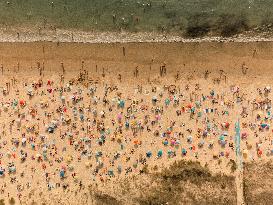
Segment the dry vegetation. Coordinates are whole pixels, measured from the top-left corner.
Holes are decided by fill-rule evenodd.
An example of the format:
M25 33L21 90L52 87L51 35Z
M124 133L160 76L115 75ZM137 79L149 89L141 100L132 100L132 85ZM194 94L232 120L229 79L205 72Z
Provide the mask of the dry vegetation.
M273 161L270 161L266 163L261 162L257 163L249 163L245 164L244 175L244 192L245 200L246 204L251 205L255 205L259 204L268 205L272 204L273 198Z
M211 173L208 169L201 166L198 162L184 161L180 161L175 163L167 169L163 170L162 172L153 174L152 176L152 180L155 181L157 186L152 189L144 190L141 197L136 200L142 205L159 204L167 204L165 203L174 204L235 204L236 198L235 181L234 177L219 174L215 175Z
M170 166L170 167L159 172L155 172L151 170L148 172L128 181L123 181L116 185L120 187L119 192L122 192L123 197L120 199L119 194L113 195L107 194L97 191L91 193L95 200L95 204L127 204L150 205L170 204L174 205L185 204L236 204L236 197L235 180L233 176L228 176L220 174L212 174L208 169L201 166L198 162L186 161L179 161Z

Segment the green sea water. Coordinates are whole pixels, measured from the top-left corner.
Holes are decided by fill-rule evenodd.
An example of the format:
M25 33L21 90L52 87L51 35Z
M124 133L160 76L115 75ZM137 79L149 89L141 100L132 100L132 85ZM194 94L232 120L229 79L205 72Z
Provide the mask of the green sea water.
M251 28L263 25L271 25L273 22L273 0L7 0L0 0L0 26L25 26L37 28L48 28L75 29L91 31L112 31L125 30L133 32L143 31L176 32L187 35L201 35L213 32L223 34L227 31L227 35Z

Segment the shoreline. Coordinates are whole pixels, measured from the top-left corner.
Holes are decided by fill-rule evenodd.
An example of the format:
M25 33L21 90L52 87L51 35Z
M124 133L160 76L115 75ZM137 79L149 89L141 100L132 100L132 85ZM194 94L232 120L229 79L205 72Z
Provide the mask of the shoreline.
M92 31L64 30L58 29L54 30L42 29L37 31L32 29L24 28L5 28L1 27L0 30L0 42L20 42L24 43L29 42L51 42L74 43L92 43L90 44L99 43L180 43L189 43L212 42L237 42L241 43L256 42L273 42L273 37L270 32L254 33L249 32L241 34L231 37L211 36L207 36L195 38L187 38L183 37L176 33L168 33L168 34L153 32L139 32L135 33L129 32L106 32Z

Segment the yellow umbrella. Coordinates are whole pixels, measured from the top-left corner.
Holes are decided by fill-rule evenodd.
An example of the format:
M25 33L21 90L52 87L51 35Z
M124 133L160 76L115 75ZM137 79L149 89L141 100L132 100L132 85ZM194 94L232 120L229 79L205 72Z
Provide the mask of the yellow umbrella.
M243 155L244 159L247 159L248 155L248 152L245 148L243 151Z
M72 163L70 162L74 159L73 158L70 154L69 157L68 155L66 159L67 163Z
M89 168L91 164L88 160L86 163L85 161L85 165L88 169Z
M123 137L122 135L117 135L116 139L117 139L118 142L121 142Z

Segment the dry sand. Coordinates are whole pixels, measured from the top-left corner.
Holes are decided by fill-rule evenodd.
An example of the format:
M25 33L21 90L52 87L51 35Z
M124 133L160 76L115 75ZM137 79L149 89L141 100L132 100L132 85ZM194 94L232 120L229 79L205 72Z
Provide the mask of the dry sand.
M117 182L138 175L143 166L140 162L129 176L125 175L125 168L133 165L142 153L144 157L149 149L154 155L146 160L150 168L157 165L160 171L177 160L186 159L200 162L202 166L206 166L214 173L222 173L232 176L236 175L230 170L230 160L236 160L234 150L228 143L234 143L234 124L239 117L241 125L248 124L241 130L248 133L247 141L249 145L248 155L244 161L266 161L272 157L266 154L272 147L272 129L259 131L257 126L262 122L255 119L259 111L252 111L252 103L255 98L261 101L267 98L264 93L265 86L272 86L273 74L273 42L250 42L246 43L234 42L151 43L103 44L73 43L50 43L46 42L26 43L0 43L0 62L3 66L3 74L0 74L2 88L6 88L6 83L10 83L11 87L10 92L4 96L1 92L1 140L1 164L6 170L6 176L0 179L0 186L5 191L0 194L6 201L13 196L18 204L18 195L23 204L29 204L33 202L51 204L91 204L96 203L89 194L88 186L95 186L94 190L99 190L110 195L115 195ZM71 92L64 93L67 101L65 105L68 109L67 117L73 118L71 96L82 88L83 101L74 105L78 108L83 105L85 111L89 105L100 113L103 109L106 113L106 118L97 120L105 123L105 127L109 127L112 133L107 137L104 145L99 146L95 138L91 140L92 158L83 156L79 159L81 151L68 144L68 136L61 140L61 135L68 131L73 133L75 142L86 134L87 119L83 122L76 120L77 128L67 125L59 125L53 134L46 133L44 123L48 125L53 119L60 120L60 114L55 111L62 104L57 90L52 95L46 90L50 88L56 89L63 85L73 78L76 80ZM122 92L121 98L125 100L125 109L134 99L140 102L138 108L142 105L148 105L148 112L135 113L138 120L144 121L144 116L148 113L152 119L155 115L149 111L152 107L152 98L155 94L160 100L159 107L163 106L164 112L159 123L149 132L145 130L133 137L131 130L126 131L123 126L122 141L125 149L121 150L119 143L110 139L114 129L118 127L117 116L122 110L122 124L126 123L124 117L126 110L117 109L115 104L112 112L108 112L108 105L104 107L102 101L105 85L113 87L117 86L118 90L108 94L107 99L112 104L112 98L117 97L117 92ZM206 114L212 125L218 126L205 140L205 144L203 148L196 147L202 138L197 136L197 128L204 129L205 125L203 121L205 114L196 122L196 113L192 120L189 113L184 113L180 116L176 117L176 111L190 103L194 104L203 95L209 96L213 89L218 103L213 105L209 99L202 103L202 109L196 109L202 112L204 108L217 108L219 113L215 112ZM153 131L158 129L161 134L175 121L172 134L182 132L185 137L177 136L181 143L177 149L169 146L163 147L162 138L153 136ZM102 177L94 177L92 173L96 166L95 155L96 151L103 151L105 172L111 168L115 171L116 177L110 178L101 172ZM49 157L49 161L38 162L36 154L42 154L42 147L44 143L40 139L39 135L45 135L47 144L54 142L57 148L57 155ZM175 84L177 93L181 94L179 106L173 106L173 101L167 109L163 101L171 95L163 87ZM23 132L28 139L35 138L36 149L32 151L29 140L26 147L12 145L11 138L17 138L21 140ZM223 131L220 124L224 122L229 122L227 145L223 149L218 143L218 138ZM14 99L25 99L27 103L26 107L17 109L9 107L8 111L4 111L4 104ZM65 179L61 180L59 174L60 166L67 166L67 158L69 154L73 156L72 164L75 171L67 171ZM39 78L43 80L44 86L34 91L34 97L29 99L27 92L33 82L38 82ZM95 95L100 98L98 105L94 105L86 87L94 86L97 81L97 91ZM67 189L59 188L48 189L45 175L46 171L50 176L50 181L55 187L57 183L70 185ZM17 119L18 113L27 115L17 130L16 121L10 131L10 123ZM242 97L242 103L236 103L237 99L229 89L233 86L239 86L238 97ZM121 157L112 168L109 161L117 151L121 153ZM13 162L16 166L17 172L9 175L7 171L8 162ZM25 126L35 125L39 125L37 136L31 132L27 132ZM84 70L88 71L88 80L77 82L77 78ZM21 163L19 157L21 149L28 153L26 161ZM121 194L122 203L134 203L129 196ZM166 63L166 75L160 78L160 66ZM35 118L31 118L28 111L32 107L37 109L37 114ZM142 141L142 145L136 148L131 140L137 138ZM256 143L261 143L262 156L257 156ZM158 149L163 149L164 154L161 159L155 159ZM168 150L176 151L176 157L167 158L167 154ZM49 102L49 107L45 109L40 108L40 101ZM241 114L243 106L247 107L247 117L242 119ZM181 148L187 148L188 154L183 158L181 154ZM124 171L117 175L117 164L122 165ZM192 145L186 142L189 135L194 136ZM212 150L208 149L208 144L212 139L215 145ZM38 68L37 61L44 69L40 77ZM45 86L48 79L54 81L53 86ZM95 119L91 113L85 113L85 118ZM256 128L250 131L249 123L256 123ZM242 150L247 149L246 140L242 140ZM98 138L100 134L95 130L96 125L91 132ZM8 151L17 155L15 158L6 156ZM228 151L229 157L218 157L223 150L224 156ZM53 113L50 118L45 117L45 111ZM137 66L139 72L138 77L134 77L134 73ZM204 78L205 69L209 71L208 79ZM234 108L227 108L226 103L234 104ZM193 145L197 148L194 152L188 149ZM64 84L60 83L61 75L64 75ZM224 110L229 111L229 115L221 115ZM92 167L86 168L85 162L91 163ZM138 86L142 86L142 93L137 92ZM262 110L261 117L267 116L266 112ZM11 183L12 177L16 177L17 182ZM71 176L72 172L76 173L76 180ZM60 63L63 62L65 72L64 74ZM157 88L156 93L151 92L153 87ZM262 95L258 93L257 88L262 89ZM112 118L116 121L114 127L111 122ZM46 165L46 170L42 170L42 164ZM17 79L14 86L11 79ZM78 186L81 180L84 188ZM198 83L201 90L195 89ZM265 123L272 124L269 118ZM268 98L272 98L273 94L269 93ZM40 95L43 89L46 95ZM138 195L137 188L132 188ZM61 163L55 162L58 157ZM220 70L224 70L220 78ZM121 82L117 77L121 74ZM24 171L24 177L19 176ZM158 96L162 91L163 97ZM126 162L128 155L131 159ZM20 191L19 185L24 189ZM242 74L245 69L247 74ZM189 98L194 98L192 103ZM192 133L186 130L191 129ZM66 151L62 151L65 146Z

